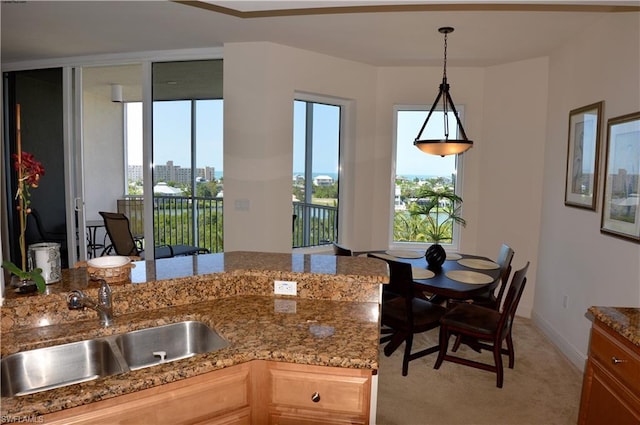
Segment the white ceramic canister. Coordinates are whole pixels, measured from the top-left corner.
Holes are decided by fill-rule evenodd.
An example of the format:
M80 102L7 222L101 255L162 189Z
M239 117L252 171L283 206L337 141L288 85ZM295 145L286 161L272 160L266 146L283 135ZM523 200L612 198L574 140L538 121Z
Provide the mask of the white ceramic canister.
M61 280L61 265L60 244L52 242L45 242L29 245L28 248L29 267L31 271L35 268L42 268L42 274L46 284L54 283Z

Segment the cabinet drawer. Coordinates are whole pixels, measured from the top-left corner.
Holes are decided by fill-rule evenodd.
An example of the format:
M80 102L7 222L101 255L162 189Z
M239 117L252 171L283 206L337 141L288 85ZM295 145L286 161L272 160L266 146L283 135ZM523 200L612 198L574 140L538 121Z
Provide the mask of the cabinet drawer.
M368 414L370 394L370 374L364 371L352 370L347 373L340 371L340 368L331 368L323 367L322 370L307 366L297 370L296 365L274 364L269 369L271 392L271 404L279 407L322 411L366 417Z
M595 359L607 370L612 374L622 383L636 393L640 393L640 356L632 351L631 344L614 335L604 325L596 324L592 329L590 351L591 356Z

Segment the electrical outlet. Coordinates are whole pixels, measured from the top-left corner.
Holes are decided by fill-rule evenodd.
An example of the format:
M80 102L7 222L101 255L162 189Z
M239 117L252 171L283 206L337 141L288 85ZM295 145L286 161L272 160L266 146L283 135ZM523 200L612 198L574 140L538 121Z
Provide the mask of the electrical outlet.
M274 280L274 294L279 295L293 295L293 296L297 295L297 282L293 281L284 281Z
M565 310L568 306L568 295L564 295L562 301L562 305L564 309L565 307Z

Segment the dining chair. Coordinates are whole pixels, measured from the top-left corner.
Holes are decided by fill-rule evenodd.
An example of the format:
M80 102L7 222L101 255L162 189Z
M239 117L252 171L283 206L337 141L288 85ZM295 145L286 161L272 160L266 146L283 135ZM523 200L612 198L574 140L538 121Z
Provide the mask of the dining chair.
M402 366L402 375L407 376L409 361L437 352L439 347L437 345L412 353L413 335L424 332L438 327L440 318L446 312L445 308L417 296L413 281L412 269L410 264L391 260L385 260L389 266L389 283L385 286L388 290L383 292L381 323L383 327L380 332L386 335L379 339L381 343L388 342L384 349L384 354L389 357L404 341L405 345Z
M334 255L339 256L351 256L353 255L352 250L345 247L333 241L332 246L333 244L333 249Z
M472 303L497 310L499 311L503 295L508 283L512 268L511 265L514 254L514 250L506 244L502 244L496 263L500 266L500 274L498 287L491 290L485 293L476 295L471 298L463 301L465 302ZM462 342L462 338L458 335L451 351L457 351ZM470 346L478 351L479 351L476 345L471 344ZM454 300L450 300L450 302L461 302ZM495 292L497 288L498 292L496 296Z
M523 268L515 272L512 279L501 311L471 303L457 303L440 318L439 353L434 368L438 370L444 360L496 373L497 377L497 388L503 388L503 370L502 355L507 354L509 359L508 368L514 368L515 357L512 333L512 326L516 311L526 283L526 275L529 265L528 261ZM472 338L476 345L493 353L494 364L484 363L470 359L447 354L448 342L451 335ZM506 339L507 349L503 348L503 343Z
M142 244L140 240L135 238L131 233L129 221L126 215L121 213L107 212L98 212L104 219L106 231L111 243L103 252L103 255L108 254L113 250L117 255L130 256L138 256L144 259L144 254ZM175 256L192 255L205 253L209 253L209 249L188 245L178 244L176 245L164 245L155 247L155 258L170 258Z

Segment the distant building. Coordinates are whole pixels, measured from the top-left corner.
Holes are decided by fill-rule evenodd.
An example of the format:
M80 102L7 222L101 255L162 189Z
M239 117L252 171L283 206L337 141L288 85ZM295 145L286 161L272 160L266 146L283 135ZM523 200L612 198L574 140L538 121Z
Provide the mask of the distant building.
M175 182L187 186L191 185L191 168L184 168L173 164L173 161L169 161L164 165L158 165L154 166L154 184L161 182ZM201 168L197 168L195 175L197 182L206 182L215 180L215 167L207 167ZM128 181L135 182L143 182L143 165L128 165L127 174Z
M173 187L168 186L165 182L161 182L157 184L156 184L153 189L154 194L164 195L171 196L180 196L184 193L181 189Z
M334 180L332 177L325 175L320 175L316 177L315 177L313 181L314 185L319 186L330 186L334 184Z

